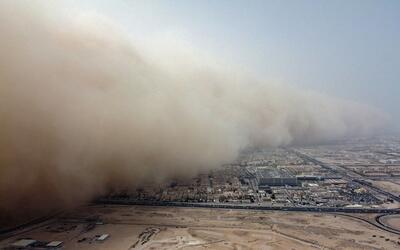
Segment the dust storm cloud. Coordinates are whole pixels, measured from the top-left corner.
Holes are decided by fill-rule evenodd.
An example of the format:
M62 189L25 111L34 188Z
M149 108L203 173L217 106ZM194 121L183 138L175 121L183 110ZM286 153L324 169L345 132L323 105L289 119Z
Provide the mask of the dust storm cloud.
M370 134L380 128L384 115L371 107L315 93L238 77L212 70L194 71L189 64L172 73L147 58L118 25L99 15L79 17L64 15L56 7L30 6L3 1L0 5L0 209L0 219L31 213L39 213L53 208L66 207L86 201L110 188L134 187L146 183L161 182L166 179L179 176L190 176L201 170L214 167L234 159L240 149L249 146L277 146L295 143L312 143L354 135Z

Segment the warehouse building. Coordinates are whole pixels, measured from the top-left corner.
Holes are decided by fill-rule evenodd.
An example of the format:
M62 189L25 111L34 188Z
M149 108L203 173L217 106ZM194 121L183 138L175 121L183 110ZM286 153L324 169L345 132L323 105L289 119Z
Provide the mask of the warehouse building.
M276 167L265 167L257 169L256 175L258 183L260 189L263 189L269 186L295 186L299 185L299 182L296 176L293 175L288 172L283 170Z

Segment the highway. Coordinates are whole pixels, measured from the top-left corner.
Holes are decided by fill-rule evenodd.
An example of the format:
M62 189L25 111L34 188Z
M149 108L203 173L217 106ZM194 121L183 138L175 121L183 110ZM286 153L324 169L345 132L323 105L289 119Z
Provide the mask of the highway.
M94 204L102 204L125 205L133 205L156 206L183 207L215 208L234 209L264 210L275 211L287 211L310 212L329 212L352 213L371 213L394 214L400 214L400 209L367 208L357 208L335 207L323 207L311 206L307 207L287 206L266 206L255 204L241 204L219 203L202 203L180 202L155 201L137 200L130 199L104 198L100 198L95 201Z
M375 221L378 223L374 223L366 219L361 218L353 215L345 214L339 214L337 215L344 216L352 218L363 221L364 222L376 227L382 230L399 235L400 235L400 233L398 230L391 228L384 224L380 222L380 219L382 216L386 216L387 214L380 215L376 217L375 216Z

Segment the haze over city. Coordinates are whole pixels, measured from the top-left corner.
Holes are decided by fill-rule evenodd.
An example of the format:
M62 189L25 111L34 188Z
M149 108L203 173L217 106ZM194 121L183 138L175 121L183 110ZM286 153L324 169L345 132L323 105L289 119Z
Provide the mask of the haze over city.
M367 228L362 236L354 231L347 233L361 236L352 244L348 238L344 244L349 248L370 247L390 248L399 243L394 237L399 234L400 174L399 105L400 31L400 4L395 1L211 1L84 1L1 1L0 6L0 221L0 248L42 249L55 246L70 249L85 248L94 242L106 240L111 234L102 232L102 225L124 222L123 214L136 214L145 205L162 212L163 207L198 207L204 211L223 209L238 209L235 221L250 210L261 210L249 216L275 218L276 214L261 214L268 210L293 211L288 217L303 213L322 213L321 227L333 218L331 213L355 214L356 218L377 228ZM232 232L224 232L225 240L219 241L216 232L190 234L192 227L207 225L198 221L183 225L190 228L180 240L171 240L168 235L180 233L161 227L133 228L115 234L112 241L107 241L103 249L127 249L115 241L131 229L140 230L129 238L129 249L142 248L222 244L214 249L245 244L228 240ZM325 242L328 233L315 242L302 238L303 247L340 246L340 238ZM176 219L181 215L191 221L194 209L177 211L164 210L174 219L162 223L182 226ZM286 225L284 221L261 224L267 234L276 235L275 225ZM344 217L342 223L335 221L331 229L344 234L342 225L353 223ZM153 225L151 221L135 215L131 225ZM67 240L64 235L50 239L55 232L72 232L78 240ZM281 245L272 245L277 249L293 246L296 237ZM374 240L374 230L383 230L382 242ZM249 248L259 248L271 240L263 239ZM29 235L30 227L48 223ZM118 205L128 205L132 211L119 210ZM248 240L259 237L257 232L251 231ZM250 223L240 230L254 229ZM110 216L103 216L109 205ZM307 216L298 223L310 220ZM103 247L93 244L94 249Z

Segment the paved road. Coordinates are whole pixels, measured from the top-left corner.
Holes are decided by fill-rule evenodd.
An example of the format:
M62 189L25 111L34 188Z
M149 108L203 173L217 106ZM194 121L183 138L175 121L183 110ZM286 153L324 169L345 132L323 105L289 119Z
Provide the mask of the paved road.
M219 203L201 203L179 202L154 201L136 200L129 199L105 198L100 198L93 203L98 204L103 204L126 205L134 205L157 206L186 207L213 208L236 209L262 210L279 211L287 211L310 212L330 212L353 213L371 213L394 214L400 214L400 209L367 208L361 208L329 207L319 207L315 206L311 207L298 207L294 206L290 207L284 206L266 206L255 204L241 204Z

